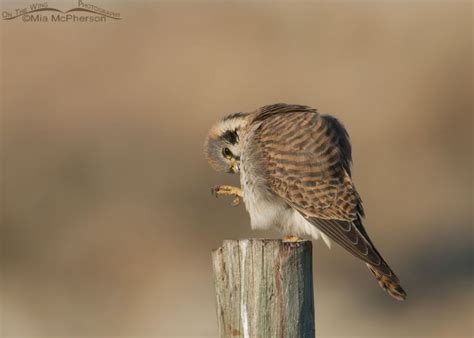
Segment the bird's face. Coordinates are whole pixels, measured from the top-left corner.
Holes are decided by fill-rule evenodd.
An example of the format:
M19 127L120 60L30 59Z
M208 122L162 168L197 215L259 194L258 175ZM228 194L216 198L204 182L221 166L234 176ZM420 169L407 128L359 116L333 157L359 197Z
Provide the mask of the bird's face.
M206 139L204 147L204 152L207 159L211 166L217 171L232 173L240 173L240 167L241 147L240 138L240 133L245 119L245 115L240 113L232 114L220 121L212 127Z

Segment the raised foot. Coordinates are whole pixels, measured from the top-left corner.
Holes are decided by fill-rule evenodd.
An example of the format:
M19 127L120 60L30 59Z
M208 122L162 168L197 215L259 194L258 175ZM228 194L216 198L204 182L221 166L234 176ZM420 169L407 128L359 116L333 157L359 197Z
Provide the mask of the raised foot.
M232 202L231 203L232 206L238 206L240 203L240 199L243 195L241 189L237 187L225 185L216 185L211 189L211 193L217 197L220 195L227 195L234 196L234 198Z

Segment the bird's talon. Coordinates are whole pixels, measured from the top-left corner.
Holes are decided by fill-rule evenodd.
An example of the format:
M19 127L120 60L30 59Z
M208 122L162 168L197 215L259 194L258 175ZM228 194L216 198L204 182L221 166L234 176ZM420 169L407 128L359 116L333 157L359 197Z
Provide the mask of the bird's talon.
M211 193L217 197L220 195L229 195L234 197L234 198L231 204L233 206L238 206L240 203L240 197L242 197L242 193L240 189L236 187L224 185L216 185L211 189Z
M215 185L215 186L211 188L211 194L215 196L217 199L219 194L220 188L220 186L219 185Z
M294 235L288 235L283 238L284 243L285 242L297 242L301 240L300 238Z
M239 196L235 196L235 197L231 203L232 206L236 206L240 205L240 200Z

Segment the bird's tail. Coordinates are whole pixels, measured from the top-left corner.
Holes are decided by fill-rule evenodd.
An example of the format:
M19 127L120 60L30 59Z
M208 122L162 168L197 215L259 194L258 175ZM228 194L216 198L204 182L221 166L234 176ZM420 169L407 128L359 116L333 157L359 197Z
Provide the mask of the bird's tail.
M398 277L390 270L392 276L388 276L377 269L377 268L367 264L368 267L375 277L380 287L386 291L389 295L398 300L401 301L405 300L407 295L401 286Z

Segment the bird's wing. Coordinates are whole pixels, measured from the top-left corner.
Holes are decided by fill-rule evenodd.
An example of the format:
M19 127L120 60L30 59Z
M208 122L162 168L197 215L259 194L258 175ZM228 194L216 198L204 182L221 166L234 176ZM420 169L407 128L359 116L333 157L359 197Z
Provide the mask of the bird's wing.
M309 107L289 106L283 105L283 110L276 106L272 106L268 109L257 113L254 122L259 127L255 129L254 139L260 151L261 164L265 175L273 191L299 212L311 223L330 238L354 255L390 276L391 271L373 246L360 220L363 215L362 202L350 178L351 151L347 133L342 125L333 117L320 115Z

